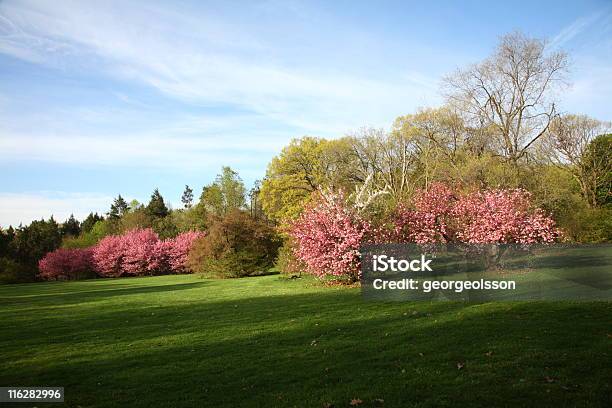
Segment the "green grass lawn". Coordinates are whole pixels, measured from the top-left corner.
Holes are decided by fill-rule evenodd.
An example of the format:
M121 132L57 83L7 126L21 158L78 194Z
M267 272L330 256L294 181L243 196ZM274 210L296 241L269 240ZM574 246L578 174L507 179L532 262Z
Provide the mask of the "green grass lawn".
M351 399L362 399L361 407L498 406L610 406L612 387L612 303L540 302L471 304L451 302L417 303L364 303L357 288L323 287L308 279L287 280L276 275L230 280L204 280L194 276L175 276L0 286L0 386L64 386L67 407L276 407L350 406Z

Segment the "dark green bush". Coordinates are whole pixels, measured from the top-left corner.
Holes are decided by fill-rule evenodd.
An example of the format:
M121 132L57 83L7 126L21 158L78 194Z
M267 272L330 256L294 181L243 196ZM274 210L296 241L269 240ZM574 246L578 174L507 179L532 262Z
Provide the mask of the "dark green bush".
M6 257L0 257L0 283L14 283L31 282L36 280L37 268L31 265L27 265Z
M296 258L293 251L295 245L292 239L289 237L284 240L283 245L279 248L277 257L275 262L275 266L281 273L289 275L300 275L304 271L306 271L306 266L300 260Z
M196 242L189 256L189 266L194 272L199 273L206 277L225 278L243 277L259 272L265 272L272 267L280 245L280 241L274 229L261 220L252 218L248 213L238 210L233 210L223 217L211 219L210 226L206 236Z

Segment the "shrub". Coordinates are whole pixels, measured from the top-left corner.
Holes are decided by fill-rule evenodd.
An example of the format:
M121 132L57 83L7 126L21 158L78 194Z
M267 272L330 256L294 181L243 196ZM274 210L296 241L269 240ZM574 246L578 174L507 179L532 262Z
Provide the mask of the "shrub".
M205 237L197 239L189 256L189 267L194 271L209 277L220 277L227 278L247 276L256 272L266 271L272 266L277 253L280 242L273 228L269 226L264 222L253 218L243 211L233 210L223 217L213 219L208 233Z
M24 264L8 257L0 257L0 282L7 283L14 283L31 282L35 280L36 272L37 274L36 268L28 264Z
M39 271L38 278L46 280L65 280L89 278L96 276L93 270L93 261L92 257L93 251L91 248L83 249L71 249L61 248L48 253L38 263Z
M295 274L300 274L307 270L307 266L299 259L295 256L296 245L291 237L289 237L284 240L282 245L279 249L277 258L275 262L275 266L281 273L294 275Z
M575 214L577 225L571 238L579 242L598 243L612 242L612 208L585 208Z
M320 194L305 210L300 218L291 225L290 233L296 244L295 256L306 264L309 271L319 277L334 277L354 281L358 279L360 272L359 248L370 228L369 224L365 221L352 209L345 204L345 196L341 193L331 193L327 194Z

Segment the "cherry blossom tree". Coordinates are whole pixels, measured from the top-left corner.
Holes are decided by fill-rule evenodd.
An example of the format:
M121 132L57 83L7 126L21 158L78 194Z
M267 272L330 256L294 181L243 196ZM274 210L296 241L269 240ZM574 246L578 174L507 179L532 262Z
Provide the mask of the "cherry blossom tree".
M359 248L370 227L369 223L362 219L353 208L346 205L345 196L341 193L319 193L318 197L305 210L300 218L291 225L290 234L296 243L295 256L306 264L310 272L319 277L332 276L346 278L351 281L357 280L360 272L360 263Z
M560 232L555 226L554 220L532 204L532 195L523 189L506 190L500 189L494 190L476 191L465 194L453 190L448 186L439 183L432 185L431 189L418 191L414 198L413 209L401 205L391 219L393 242L435 243L458 242L476 244L488 244L492 243L505 244L513 243L528 244L542 242L553 242L560 237Z
M136 229L126 232L122 237L124 244L122 248L123 252L122 264L121 266L124 274L131 275L138 275L159 273L163 272L166 267L166 253L165 246L157 234L150 228L145 229Z
M555 221L540 209L533 206L530 193L521 189L514 190L499 190L477 191L460 198L455 205L452 211L457 220L458 228L456 232L456 240L467 243L499 243L503 244L516 243L525 244L554 242L560 236L560 232L555 226Z
M203 237L203 233L190 231L180 234L176 237L163 241L151 228L145 229L133 229L119 236L108 236L101 240L93 249L93 260L97 273L103 277L133 276L170 273L188 273L187 264L188 254L196 239Z
M317 200L305 210L301 217L291 227L290 233L296 244L295 252L296 258L305 263L311 273L319 277L332 276L344 277L351 281L358 279L360 264L359 247L365 243L408 243L425 244L448 243L491 244L524 244L553 242L560 237L560 232L555 226L554 220L532 204L531 194L524 190L488 190L465 193L441 183L433 183L428 190L417 191L411 203L401 204L387 221L375 228L362 218L355 209L346 203L346 198L340 193L320 194Z
M93 261L96 272L103 277L118 277L125 273L122 266L124 256L126 251L127 241L123 236L112 236L107 236L100 240L97 245L93 247Z
M48 253L39 261L39 272L38 277L45 280L61 280L76 279L93 273L92 248L75 249L60 248L56 250Z

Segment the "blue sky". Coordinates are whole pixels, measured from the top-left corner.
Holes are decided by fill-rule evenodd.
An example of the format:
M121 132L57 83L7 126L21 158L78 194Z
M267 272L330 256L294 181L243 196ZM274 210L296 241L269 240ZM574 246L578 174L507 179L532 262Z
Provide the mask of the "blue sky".
M212 181L223 164L236 169L248 185L265 174L266 165L291 138L306 135L337 138L363 126L389 127L395 117L422 107L442 104L438 86L442 75L487 57L501 35L516 30L550 41L550 47L568 51L572 61L572 86L561 95L561 110L612 120L612 2L604 1L557 2L423 1L414 2L296 1L143 2L27 1L0 0L0 227L54 215L62 221L72 212L80 218L92 210L105 212L116 194L146 202L155 186L176 208L185 183L197 190Z

